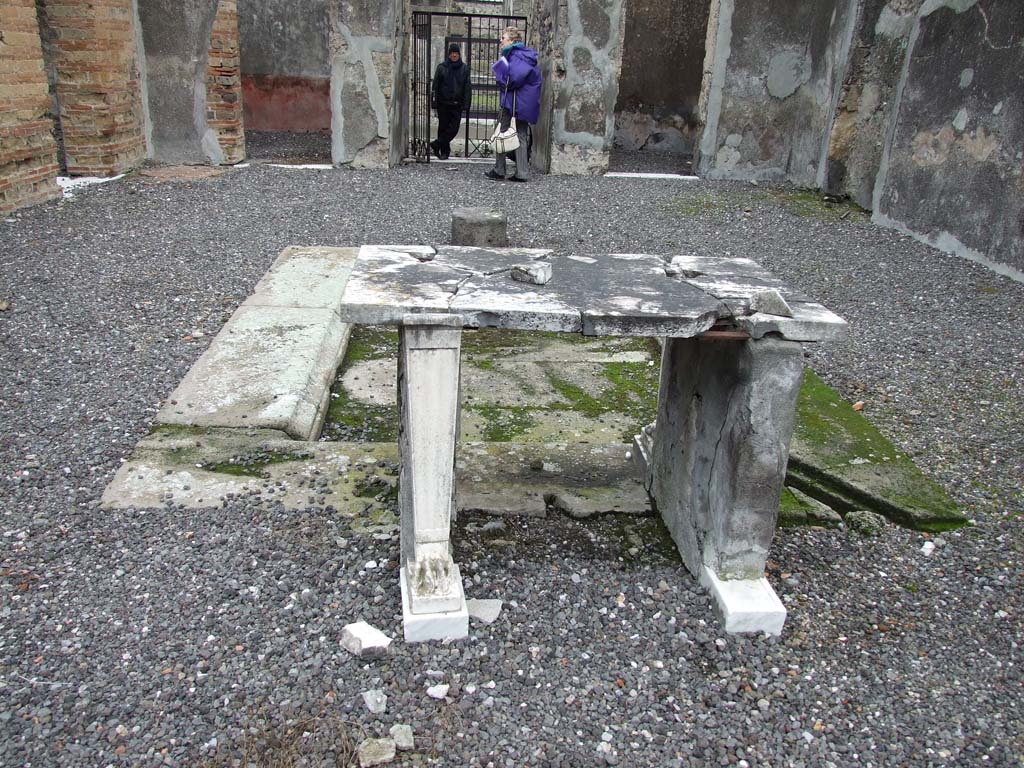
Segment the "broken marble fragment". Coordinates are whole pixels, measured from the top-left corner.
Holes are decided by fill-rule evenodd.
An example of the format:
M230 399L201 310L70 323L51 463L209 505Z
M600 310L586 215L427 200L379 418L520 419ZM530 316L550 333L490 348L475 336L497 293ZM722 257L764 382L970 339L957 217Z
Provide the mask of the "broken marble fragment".
M543 285L550 281L552 274L552 267L550 262L537 261L524 264L515 265L511 269L511 276L514 280L535 285Z
M750 302L750 307L753 312L758 312L785 317L793 317L792 309L777 289L769 288L757 292L752 295Z
M486 625L493 623L498 617L501 611L503 603L502 599L469 599L467 602L467 609L470 617Z
M447 695L450 687L449 684L439 684L437 685L428 687L426 692L429 697L436 699L444 699Z
M362 621L346 625L343 629L341 639L342 646L347 650L357 656L369 658L384 655L387 651L392 639L377 629Z

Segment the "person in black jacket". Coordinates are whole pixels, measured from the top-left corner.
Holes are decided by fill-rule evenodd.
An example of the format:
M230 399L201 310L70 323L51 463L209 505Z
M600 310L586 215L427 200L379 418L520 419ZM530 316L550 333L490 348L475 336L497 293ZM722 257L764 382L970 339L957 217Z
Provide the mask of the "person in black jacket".
M471 95L471 84L469 67L462 61L459 43L452 42L448 46L445 60L438 65L434 75L432 89L432 106L436 109L438 118L438 135L436 140L430 142L431 149L439 159L448 159L451 149L450 141L458 135L463 111L469 108Z

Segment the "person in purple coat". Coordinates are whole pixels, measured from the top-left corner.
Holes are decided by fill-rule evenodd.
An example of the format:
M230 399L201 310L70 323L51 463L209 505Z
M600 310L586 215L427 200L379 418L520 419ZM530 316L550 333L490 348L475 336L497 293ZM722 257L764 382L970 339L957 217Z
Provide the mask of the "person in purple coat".
M536 123L539 117L542 78L538 65L538 52L523 45L521 31L515 27L508 27L501 33L499 58L492 66L492 71L501 89L499 122L502 130L509 128L514 109L520 143L515 152L515 172L508 180L525 183L528 179L528 155L529 125ZM484 174L486 178L497 181L506 179L506 158L504 153L497 153L494 167Z

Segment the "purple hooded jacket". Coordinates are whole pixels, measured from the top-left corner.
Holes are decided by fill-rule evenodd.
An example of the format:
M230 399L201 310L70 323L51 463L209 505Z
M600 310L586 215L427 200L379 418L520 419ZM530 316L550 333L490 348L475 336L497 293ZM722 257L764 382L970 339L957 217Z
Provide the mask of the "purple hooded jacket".
M515 116L517 120L523 120L533 125L539 119L542 78L538 65L538 53L534 50L517 43L506 55L500 57L492 66L492 70L501 89L500 105L511 111L515 94ZM506 80L508 85L506 92Z

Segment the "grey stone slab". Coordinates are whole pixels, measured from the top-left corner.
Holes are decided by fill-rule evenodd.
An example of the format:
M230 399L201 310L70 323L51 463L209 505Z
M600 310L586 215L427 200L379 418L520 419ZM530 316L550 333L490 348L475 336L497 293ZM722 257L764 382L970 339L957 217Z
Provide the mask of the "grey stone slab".
M452 297L468 276L467 272L434 260L422 261L413 253L390 246L363 246L344 292L341 311L342 319L348 322L398 325L406 313L421 313L448 312Z
M342 358L350 329L331 309L258 306L242 306L235 313L175 390L157 416L158 424L189 426L263 428L280 430L297 439L313 439L318 435L326 410L331 381Z
M665 262L661 257L639 254L612 254L591 264L567 259L556 266L556 279L560 270L563 283L572 286L583 315L583 333L587 335L623 335L689 337L706 331L718 318L729 315L726 306L702 291L665 274Z
M265 306L321 308L337 311L340 307L343 292L358 254L358 248L343 248L312 246L289 246L282 252L268 271L257 284L252 295L247 298L242 306Z
M787 340L811 342L838 340L848 335L849 327L846 321L823 306L813 302L794 302L790 304L794 317L784 317L756 312L752 315L736 317L734 321L737 327L748 332L753 338L758 339L769 333L777 333Z
M578 332L582 330L581 314L576 305L565 300L554 284L558 277L542 287L513 280L510 271L490 276L477 276L469 278L454 299L450 309L462 315L464 324L468 327L500 327L539 331Z
M549 249L511 248L487 248L468 246L449 245L437 247L437 260L442 263L480 275L489 275L509 271L515 265L535 260L549 258L553 252Z
M706 275L742 275L754 277L771 277L770 273L764 268L751 259L743 257L718 257L712 256L683 254L685 255L674 255L666 257L670 266L685 272L696 273L691 276Z
M724 274L720 273L682 279L687 283L716 297L729 304L736 310L738 306L749 307L752 296L767 289L775 289L789 302L810 302L811 300L807 295L786 285L782 280L769 276L760 276L737 274Z
M465 328L492 327L582 333L586 335L692 337L706 332L717 320L750 315L752 298L766 291L777 291L791 305L805 305L790 318L774 318L763 313L743 323L756 339L771 331L793 340L825 340L843 335L844 322L797 290L789 287L748 258L687 255L672 257L673 270L665 257L650 254L558 255L545 250L441 246L431 262L403 246L364 246L344 294L342 319L369 324L399 324L406 313L446 312L460 315ZM550 262L553 277L543 286L514 281L510 270L525 259Z

